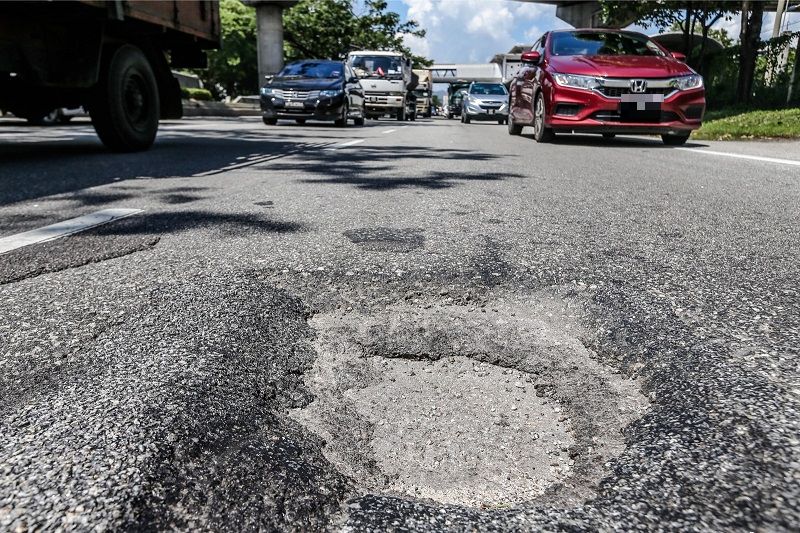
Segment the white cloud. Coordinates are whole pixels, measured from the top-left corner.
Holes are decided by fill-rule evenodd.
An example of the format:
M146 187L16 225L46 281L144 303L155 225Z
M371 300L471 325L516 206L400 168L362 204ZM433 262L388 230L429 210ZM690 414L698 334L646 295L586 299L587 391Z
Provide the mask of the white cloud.
M516 44L530 44L542 34L541 28L547 29L562 27L563 23L554 18L554 6L506 0L401 0L408 8L407 18L417 21L428 33L424 40L406 38L406 42L415 53L429 57L440 63L456 63L485 62L498 53L505 53Z

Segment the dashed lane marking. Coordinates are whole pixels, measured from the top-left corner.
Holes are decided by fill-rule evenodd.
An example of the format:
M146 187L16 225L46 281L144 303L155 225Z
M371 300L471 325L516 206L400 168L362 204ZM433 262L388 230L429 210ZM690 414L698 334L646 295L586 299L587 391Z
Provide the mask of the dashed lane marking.
M29 231L6 237L0 239L0 255L16 249L33 244L45 242L80 232L107 223L140 213L144 210L120 208L116 209L106 209Z
M382 132L383 134L387 134L392 133L398 131L395 129L390 129Z
M253 166L262 163L289 156L308 150L321 148L330 145L330 142L321 142L317 143L301 143L294 147L283 152L271 154L251 154L243 159L237 157L235 162L220 168L193 174L193 177L201 177L214 175L229 171Z
M758 161L789 165L796 166L800 166L800 160L795 160L767 157L732 153L693 148L676 148L679 150L689 151L697 153L728 157Z

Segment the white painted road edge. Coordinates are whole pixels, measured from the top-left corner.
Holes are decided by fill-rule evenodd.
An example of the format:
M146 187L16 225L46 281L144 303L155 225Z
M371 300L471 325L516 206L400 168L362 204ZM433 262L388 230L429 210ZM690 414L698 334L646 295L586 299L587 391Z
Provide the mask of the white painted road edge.
M0 255L16 249L33 244L45 242L76 233L129 216L141 213L143 209L120 209L105 209L90 214L67 220L33 230L6 237L0 239Z
M793 160L777 158L749 155L715 151L698 148L675 148L679 150L689 151L697 153L728 157L775 163L796 166L800 166L800 160Z

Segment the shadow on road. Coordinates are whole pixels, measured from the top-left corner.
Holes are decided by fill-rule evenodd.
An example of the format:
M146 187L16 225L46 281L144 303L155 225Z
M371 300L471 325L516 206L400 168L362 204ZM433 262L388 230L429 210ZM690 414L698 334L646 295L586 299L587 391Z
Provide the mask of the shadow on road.
M643 147L653 148L674 149L674 146L665 145L659 137L638 137L623 135L618 136L612 139L606 139L599 135L583 134L563 134L557 134L552 144L570 146L600 146L610 148L620 148ZM709 145L691 141L682 146L686 147L707 147ZM522 136L535 142L532 134L525 133Z
M450 149L433 149L416 146L359 146L357 150L348 150L345 158L335 152L321 151L313 155L313 160L270 163L267 168L272 171L311 174L320 178L302 178L299 183L346 185L368 190L392 190L402 188L418 188L430 190L452 188L459 182L478 181L496 181L513 178L524 178L521 174L501 172L486 172L468 171L460 172L427 170L423 161L450 160L482 162L500 159L500 156L468 150ZM397 173L405 166L410 164L422 170L411 176Z
M325 144L324 131L308 132L307 136L296 129L283 132L272 129L261 129L250 123L241 123L240 127L220 131L193 127L190 123L183 123L181 128L163 131L154 146L147 152L127 154L110 154L85 125L65 127L37 128L1 125L0 132L4 134L0 147L0 206L16 202L138 178L188 177L197 174L217 171L238 163L269 156L283 157L311 142ZM176 193L172 203L185 203L192 200L187 194ZM93 195L86 203L99 203L123 198L103 198ZM340 137L329 137L328 144L340 141Z

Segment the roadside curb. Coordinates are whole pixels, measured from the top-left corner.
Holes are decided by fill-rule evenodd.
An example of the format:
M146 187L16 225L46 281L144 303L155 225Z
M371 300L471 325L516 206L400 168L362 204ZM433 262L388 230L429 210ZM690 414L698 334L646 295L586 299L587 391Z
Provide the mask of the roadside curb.
M260 116L260 111L257 106L248 104L231 104L222 102L208 101L201 101L193 99L182 99L183 107L183 117L210 116L228 117L243 116Z

